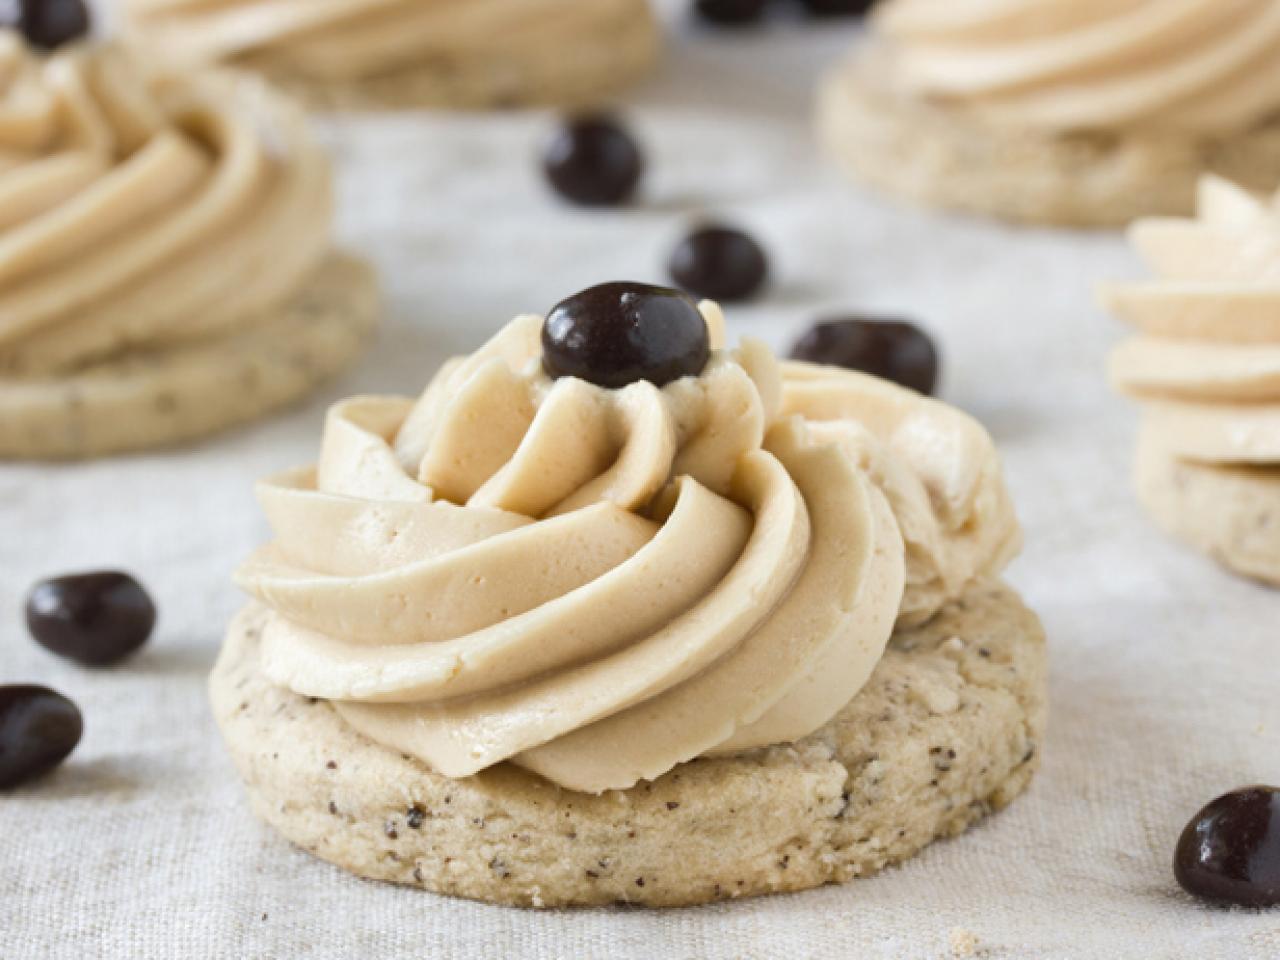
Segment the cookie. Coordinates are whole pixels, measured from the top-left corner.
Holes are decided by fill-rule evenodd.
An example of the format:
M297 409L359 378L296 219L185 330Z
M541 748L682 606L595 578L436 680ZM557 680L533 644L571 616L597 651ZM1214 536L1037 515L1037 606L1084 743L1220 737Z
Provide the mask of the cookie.
M1007 586L982 582L922 627L898 632L867 685L830 723L794 745L769 747L734 757L692 761L651 782L597 796L564 790L507 763L471 777L452 781L357 734L327 704L269 685L259 670L259 634L268 611L251 605L233 623L210 683L214 713L258 815L302 848L362 876L493 902L537 907L624 902L651 905L681 905L811 887L866 876L909 857L935 839L957 834L1022 793L1037 768L1047 712L1045 639L1038 620Z
M1223 139L1197 138L1176 133L1083 133L1064 135L994 125L961 111L899 92L883 81L866 58L854 57L826 79L819 93L818 129L826 151L853 177L919 204L1025 223L1083 227L1121 226L1141 216L1191 213L1194 206L1196 182L1204 174L1212 171L1253 189L1272 190L1280 176L1280 118L1252 132Z
M1269 467L1214 465L1177 458L1145 431L1140 436L1135 468L1136 487L1141 503L1164 531L1206 552L1230 570L1280 586L1280 469Z
M76 459L154 447L202 436L253 419L297 399L348 365L356 356L377 320L378 298L373 269L362 260L334 252L291 299L270 317L246 322L237 332L210 340L161 349L133 351L120 360L98 364L72 374L45 379L0 378L0 458L43 459Z
M519 44L499 57L489 52L468 53L464 50L449 58L437 57L414 66L364 78L327 80L299 74L265 56L246 56L236 64L260 72L312 109L345 111L428 108L486 109L537 106L580 108L603 104L647 74L656 64L660 51L661 30L645 0L622 3L615 16L593 18L573 35L573 50L548 40Z

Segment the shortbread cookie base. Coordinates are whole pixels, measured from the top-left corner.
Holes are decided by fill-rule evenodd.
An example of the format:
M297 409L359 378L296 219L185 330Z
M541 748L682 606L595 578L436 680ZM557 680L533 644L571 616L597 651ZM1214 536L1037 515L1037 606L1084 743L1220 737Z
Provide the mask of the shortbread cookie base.
M559 45L527 44L502 59L461 54L368 78L329 82L298 76L262 63L247 61L242 65L261 72L312 109L346 111L428 108L481 109L536 107L584 108L603 104L648 74L658 61L661 48L660 28L646 0L635 0L616 19L574 39L572 50Z
M362 260L336 253L331 254L294 298L260 321L253 321L229 336L160 350L133 352L119 360L93 366L74 374L46 379L0 378L0 459L77 459L157 447L197 437L255 419L302 396L344 368L359 354L378 317L377 283L372 268Z
M1280 467L1215 466L1180 459L1167 452L1158 442L1144 433L1140 440L1135 466L1135 480L1138 496L1149 514L1164 531L1205 552L1232 571L1275 585L1280 585Z
M1143 216L1192 214L1198 178L1211 171L1253 189L1271 191L1280 180L1280 118L1260 129L1228 139L1198 139L1186 135L1089 133L1058 135L993 126L962 111L904 95L885 84L864 55L851 60L826 79L819 93L818 125L827 152L853 177L919 204L1033 224L1086 227L1118 226Z
M506 763L465 780L449 780L351 730L330 706L269 685L258 669L258 636L267 611L251 605L233 623L210 683L214 713L256 813L297 845L358 875L486 901L535 907L622 902L657 906L680 905L807 888L868 875L914 854L935 839L958 834L1024 791L1038 765L1046 717L1046 649L1040 622L1007 586L983 583L924 627L898 634L868 684L832 722L795 745L762 749L740 757L692 761L651 782L597 796L567 791Z

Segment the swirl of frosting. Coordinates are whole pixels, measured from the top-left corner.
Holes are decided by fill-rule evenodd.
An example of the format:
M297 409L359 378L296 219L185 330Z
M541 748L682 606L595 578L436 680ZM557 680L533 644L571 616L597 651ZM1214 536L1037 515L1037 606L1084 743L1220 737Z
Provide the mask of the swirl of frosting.
M446 64L459 56L489 60L499 69L505 60L535 45L561 45L571 57L574 36L610 28L635 11L636 0L592 0L588 3L559 0L216 0L125 0L128 28L161 49L173 51L186 60L238 62L272 72L326 81L363 79L429 62Z
M866 682L899 618L922 620L975 578L998 571L1017 544L1017 530L990 439L959 412L868 376L802 365L781 367L760 343L723 350L719 309L703 303L714 349L705 371L658 388L643 381L612 391L572 378L550 381L540 366L541 317L520 317L475 354L448 362L418 400L364 396L331 410L318 465L270 479L258 491L276 539L240 567L237 582L273 611L262 634L262 669L278 685L328 701L357 730L454 778L509 760L569 789L599 792L653 779L685 760L797 740L829 721Z
M906 588L898 619L900 627L921 625L976 580L997 576L1022 548L1022 535L991 438L980 424L955 409L872 377L819 365L787 361L783 366L782 415L802 416L814 441L837 444L887 497L904 538L906 551Z
M1158 276L1154 281L1116 287L1105 292L1105 300L1116 314L1138 328L1139 334L1118 346L1111 359L1111 377L1118 388L1142 403L1144 434L1174 456L1209 464L1280 465L1280 195L1264 199L1221 179L1208 176L1201 181L1196 219L1158 218L1139 221L1131 227L1130 240Z
M874 19L875 29L888 43L892 75L908 90L972 109L995 121L1056 131L1101 130L1146 127L1214 134L1242 131L1275 117L1280 110L1280 5L1271 0L965 0L889 0Z
M169 344L224 333L288 298L325 253L329 245L330 177L327 162L308 134L301 115L252 80L154 69L115 46L78 46L46 57L32 52L14 31L0 31L0 316L0 372L46 374L75 369L136 347Z

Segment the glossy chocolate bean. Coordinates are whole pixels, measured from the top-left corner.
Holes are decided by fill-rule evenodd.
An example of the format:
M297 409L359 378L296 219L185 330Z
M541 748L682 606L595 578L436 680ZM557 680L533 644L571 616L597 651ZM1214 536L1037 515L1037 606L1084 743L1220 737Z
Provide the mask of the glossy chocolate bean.
M150 636L156 621L156 608L144 588L132 576L119 572L96 572L51 578L35 585L28 596L26 610L27 627L38 643L55 653L90 666L106 666L124 659L144 644Z
M761 20L767 4L767 0L695 0L693 8L697 16L706 22L721 26L743 26L757 23Z
M863 16L870 12L878 0L800 0L810 15L820 17L853 16Z
M821 322L812 327L794 346L791 355L793 359L839 366L872 374L925 394L932 394L936 388L940 364L938 352L931 338L915 325L904 321L852 317Z
M548 314L542 333L545 369L552 378L574 377L611 389L642 380L661 386L679 378L698 375L706 365L710 351L707 326L694 301L678 290L636 283L614 282L592 287L561 302Z
M1196 897L1213 902L1254 907L1280 906L1280 789L1264 786L1254 786L1233 791L1212 801L1191 820L1180 837L1175 853L1174 870L1178 884Z
M79 710L69 699L45 687L33 685L0 685L0 789L10 788L39 776L61 763L75 748L82 736L83 722Z
M632 199L643 173L644 163L642 151L633 137L616 119L605 116L585 116L568 120L549 142L543 158L544 172L549 182L559 195L573 203L585 206L618 206Z
M694 230L674 249L669 266L670 275L678 287L698 296L728 303L749 299L761 290L768 276L768 259L761 245L743 231L720 225L707 225Z
M90 16L84 0L20 0L17 4L17 23L9 25L16 26L32 46L47 52L88 35L90 27Z

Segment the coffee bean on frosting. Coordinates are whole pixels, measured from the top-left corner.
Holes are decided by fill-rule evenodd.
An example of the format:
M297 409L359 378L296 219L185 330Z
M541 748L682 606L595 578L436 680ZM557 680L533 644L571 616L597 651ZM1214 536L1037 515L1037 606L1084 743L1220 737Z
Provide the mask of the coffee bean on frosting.
M1213 902L1254 907L1280 906L1280 788L1254 786L1237 790L1219 797L1201 810L1186 827L1177 844L1174 862L1175 877L1181 886L1196 897Z
M82 735L83 723L79 710L69 699L45 687L33 685L2 685L0 689L0 789L12 787L39 776L61 763L77 745Z
M20 0L17 4L17 22L3 24L17 27L32 46L46 50L51 50L87 35L90 27L90 16L84 0Z
M760 291L768 275L768 258L759 243L742 231L722 225L708 225L696 229L677 245L670 260L669 271L674 282L683 289L699 296L725 302L746 300Z
M643 155L634 138L616 119L606 116L584 116L568 120L550 141L543 157L544 171L549 182L562 197L582 206L614 206L623 204L634 195L644 169Z
M738 26L756 23L761 19L768 0L695 0L693 8L698 16L705 21L719 25Z
M796 343L790 355L794 359L838 366L860 371L889 380L924 394L932 394L937 384L939 369L939 354L930 337L914 325L905 321L851 317L817 323Z
M549 312L542 333L545 371L553 378L574 377L608 388L618 388L644 379L660 387L682 377L699 375L707 362L710 351L707 326L694 301L678 290L636 283L614 282L592 287L561 302Z
M28 596L26 610L28 628L37 642L53 652L90 666L104 666L118 662L142 646L150 636L156 622L156 608L144 588L128 574L117 572L96 572L52 578L36 584Z

